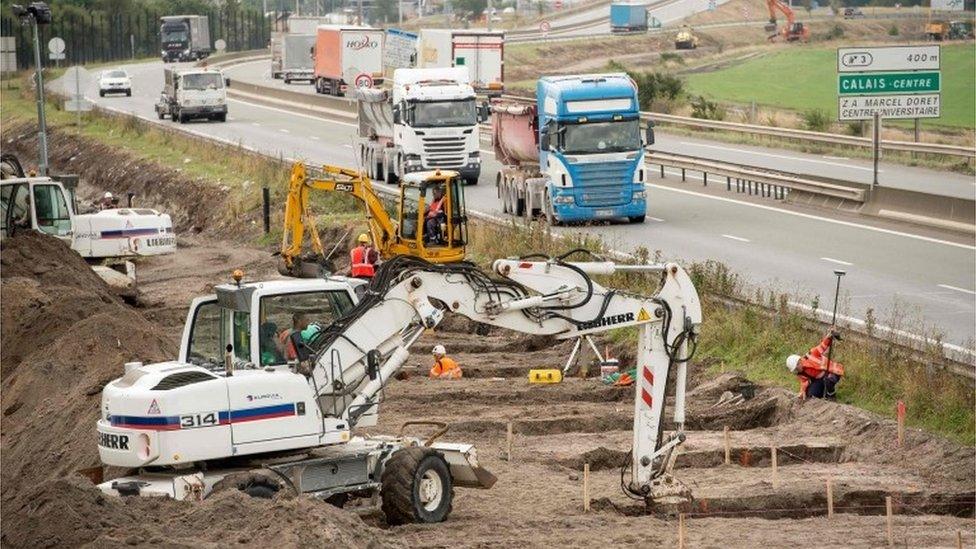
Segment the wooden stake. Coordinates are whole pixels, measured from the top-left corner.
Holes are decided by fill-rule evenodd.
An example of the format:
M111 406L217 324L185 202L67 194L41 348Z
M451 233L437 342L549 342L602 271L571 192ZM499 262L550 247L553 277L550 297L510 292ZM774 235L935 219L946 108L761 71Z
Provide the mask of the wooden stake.
M893 530L893 515L892 500L891 496L886 496L885 500L886 506L886 525L887 543L889 547L894 547Z
M832 482L829 476L826 481L826 487L827 509L827 514L828 518L832 518L834 513L833 506L833 499Z
M963 548L963 544L962 535L961 531L957 530L957 549L961 549Z
M506 440L507 450L507 461L511 464L513 457L513 424L511 420L507 424L507 436Z
M686 545L685 536L685 516L684 512L679 514L678 537L678 549L685 549Z
M778 467L777 447L772 445L771 450L771 459L772 477L772 481L773 489L776 490L779 488Z
M724 430L724 456L725 464L728 465L731 463L731 451L730 440L729 427L725 425Z
M584 463L583 480L583 509L584 513L589 512L590 508L590 493L589 489L590 473L590 466L588 462Z

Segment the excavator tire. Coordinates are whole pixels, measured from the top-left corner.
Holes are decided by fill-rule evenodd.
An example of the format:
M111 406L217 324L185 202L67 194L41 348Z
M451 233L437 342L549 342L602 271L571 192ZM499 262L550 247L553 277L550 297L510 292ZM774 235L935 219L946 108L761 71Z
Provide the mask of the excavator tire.
M17 157L12 154L7 153L0 155L0 179L4 179L21 178L25 177L25 173Z
M432 449L425 447L410 447L397 450L385 464L381 479L382 509L390 526L411 523L433 523L445 521L452 509L453 497L453 486L449 468L443 457Z

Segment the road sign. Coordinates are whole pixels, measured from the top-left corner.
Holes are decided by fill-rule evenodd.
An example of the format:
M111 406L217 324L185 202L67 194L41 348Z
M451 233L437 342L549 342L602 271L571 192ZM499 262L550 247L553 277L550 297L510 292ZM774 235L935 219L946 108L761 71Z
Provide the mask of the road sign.
M882 118L891 119L935 118L941 117L940 98L940 93L928 94L853 96L843 96L838 98L838 106L839 120L844 121L869 120L873 118L875 112L879 112Z
M926 72L874 73L860 74L840 74L838 80L838 95L870 95L904 93L928 93L941 91L941 84L940 71L928 71Z
M215 41L214 46L216 51L221 52L226 50L227 44L226 46L226 41L223 39L219 39Z
M65 50L66 46L64 40L59 37L54 37L49 40L48 45L49 52L53 54L62 54Z
M540 31L544 34L548 34L549 33L551 29L551 25L549 21L543 20L545 21L540 22L539 27Z
M66 54L64 53L56 53L52 52L50 53L49 54L49 59L52 60L62 60L66 58Z
M16 58L16 42L14 37L0 37L0 74L13 73L17 71Z
M867 48L838 48L838 56L837 67L839 73L896 71L940 70L940 45L921 45L914 46L875 47Z
M555 0L554 4L554 8L558 10L561 9L562 9L563 5L562 1L560 0Z
M354 85L358 88L371 88L373 85L373 80L371 75L367 73L359 73L354 80Z
M937 11L964 11L964 0L931 0L931 9Z

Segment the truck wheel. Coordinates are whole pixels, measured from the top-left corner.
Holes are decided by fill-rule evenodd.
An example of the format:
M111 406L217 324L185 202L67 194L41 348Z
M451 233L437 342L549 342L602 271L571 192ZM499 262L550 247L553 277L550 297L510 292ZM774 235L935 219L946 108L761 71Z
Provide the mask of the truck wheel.
M290 85L291 81L290 79L286 78L283 79L285 85Z
M558 226L560 223L555 216L554 209L551 200L548 196L548 192L547 191L544 200L544 207L547 224L550 226Z
M131 89L127 89L126 91L126 95L127 97L131 97L132 96L132 92Z
M646 219L646 214L644 215L635 216L631 216L627 219L629 219L630 223L644 223Z
M479 178L475 177L473 178L466 178L465 181L465 185L473 186L478 184L479 180Z
M164 115L165 116L162 111L158 111L157 109L157 115L160 120L164 119Z
M99 90L99 96L101 97L105 97L105 91L103 90Z
M445 521L452 509L453 487L448 465L441 455L427 447L410 447L396 451L385 464L381 479L382 509L389 524L394 525L410 523L433 523Z
M226 122L226 117L227 117L226 113L223 113L216 115L215 119L219 122Z

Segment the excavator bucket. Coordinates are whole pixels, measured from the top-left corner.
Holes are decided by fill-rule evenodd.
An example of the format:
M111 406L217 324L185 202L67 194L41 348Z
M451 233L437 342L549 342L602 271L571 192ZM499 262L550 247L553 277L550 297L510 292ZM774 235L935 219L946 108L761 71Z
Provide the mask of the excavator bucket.
M320 278L328 275L331 270L328 265L323 265L320 260L316 260L313 258L303 259L297 257L289 268L284 259L279 256L276 261L276 268L280 275L296 278Z

